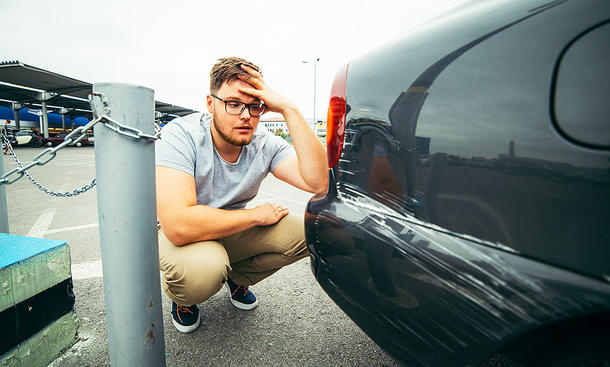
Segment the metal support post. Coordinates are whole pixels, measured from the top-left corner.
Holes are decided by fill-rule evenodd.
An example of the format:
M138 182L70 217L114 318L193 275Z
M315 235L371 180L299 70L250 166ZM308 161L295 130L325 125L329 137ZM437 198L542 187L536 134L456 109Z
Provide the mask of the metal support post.
M62 131L65 132L65 115L68 111L68 109L62 107L59 112L61 114L62 122Z
M49 137L48 128L48 118L47 105L45 100L41 101L42 107L42 133L44 138L48 138Z
M0 232L5 233L9 233L8 217L8 213L6 197L6 185L0 183ZM0 157L0 176L4 175L4 161L3 157Z
M20 130L20 125L19 110L20 110L22 106L19 104L14 102L12 103L12 107L14 114L14 116L15 126L17 130Z
M141 139L133 138L116 132L100 123L95 126L95 148L99 225L103 272L103 279L111 362L112 366L165 366L165 347L163 322L161 310L161 294L157 238L154 151L154 143ZM118 83L95 83L93 87L93 110L95 116L106 115L130 127L138 129L147 134L154 134L154 91L148 88Z

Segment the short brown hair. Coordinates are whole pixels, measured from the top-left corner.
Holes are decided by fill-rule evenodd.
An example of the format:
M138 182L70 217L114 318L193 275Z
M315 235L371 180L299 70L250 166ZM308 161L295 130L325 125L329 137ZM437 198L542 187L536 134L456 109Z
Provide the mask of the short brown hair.
M219 58L217 63L212 68L210 74L210 92L215 93L218 91L224 82L228 82L239 79L239 75L250 75L241 68L242 64L250 67L259 72L260 72L260 68L253 63L241 58L233 57L229 57L227 58Z

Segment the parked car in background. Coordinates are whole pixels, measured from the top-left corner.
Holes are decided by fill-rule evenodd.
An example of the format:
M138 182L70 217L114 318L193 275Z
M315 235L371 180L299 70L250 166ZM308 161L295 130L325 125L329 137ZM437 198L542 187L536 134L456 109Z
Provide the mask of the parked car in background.
M43 142L45 146L49 147L54 146L56 146L64 142L65 138L69 133L63 132L61 132L57 134L51 135L47 138L43 138ZM91 145L93 144L88 141L88 139L87 135L85 137L76 143L75 146L79 147L87 145Z
M473 1L409 33L405 38L353 61L338 72L332 88L327 124L327 149L330 167L328 192L311 198L306 210L305 229L314 274L325 292L376 342L397 359L409 366L455 366L491 364L595 366L610 364L610 107L610 4L605 0L577 1Z
M93 133L88 133L86 137L86 145L93 146L94 144L94 137Z
M32 131L26 130L22 130L14 133L9 139L11 141L11 145L14 147L26 146L27 147L42 147L42 140L41 136L37 133Z

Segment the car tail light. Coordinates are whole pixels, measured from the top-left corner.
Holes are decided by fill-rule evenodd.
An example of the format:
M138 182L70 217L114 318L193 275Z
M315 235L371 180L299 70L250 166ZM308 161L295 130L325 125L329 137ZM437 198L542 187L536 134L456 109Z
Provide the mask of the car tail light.
M336 165L340 157L344 138L346 113L346 82L348 65L347 64L339 70L336 75L331 90L331 95L329 103L327 119L327 154L329 167Z

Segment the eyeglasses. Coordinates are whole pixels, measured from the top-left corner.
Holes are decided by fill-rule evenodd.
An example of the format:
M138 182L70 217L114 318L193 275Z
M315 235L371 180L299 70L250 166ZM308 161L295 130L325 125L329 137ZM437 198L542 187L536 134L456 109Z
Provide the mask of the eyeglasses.
M265 110L265 106L263 103L251 104L246 104L242 102L236 101L226 101L211 93L211 96L225 103L225 111L229 114L236 115L240 115L245 109L247 107L250 115L253 117L257 117L263 114Z

